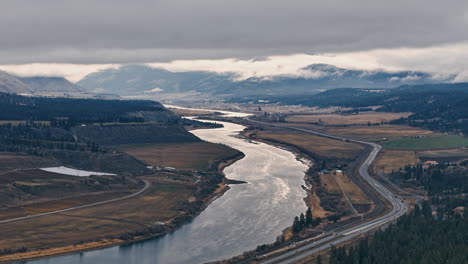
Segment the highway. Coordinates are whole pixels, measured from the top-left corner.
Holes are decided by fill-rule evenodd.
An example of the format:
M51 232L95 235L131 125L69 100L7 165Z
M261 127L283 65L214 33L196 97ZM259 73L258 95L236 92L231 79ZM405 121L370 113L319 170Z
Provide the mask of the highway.
M4 220L0 220L0 224L8 223L23 220L39 217L49 215L67 212L74 210L92 207L119 201L137 196L141 194L146 191L149 187L151 183L145 180L141 180L146 184L143 188L136 192L126 196L98 202L83 205L74 207L67 208L59 210L51 211L37 214L29 215L21 217L13 218Z
M360 235L376 228L390 223L406 213L409 209L408 205L403 199L392 192L369 175L369 168L376 158L382 148L380 145L374 143L334 136L311 130L299 128L268 123L245 118L248 121L261 124L291 129L333 139L356 143L371 146L372 150L359 168L359 175L377 192L392 205L391 211L382 216L351 227L346 227L341 230L336 230L336 232L332 232L327 236L313 242L296 242L296 249L292 249L283 254L261 262L267 264L288 264L304 258L331 247L353 239Z

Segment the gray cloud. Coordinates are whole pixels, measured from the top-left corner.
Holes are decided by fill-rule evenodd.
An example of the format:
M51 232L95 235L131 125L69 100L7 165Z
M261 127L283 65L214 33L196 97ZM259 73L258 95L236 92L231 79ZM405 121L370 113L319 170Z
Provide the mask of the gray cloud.
M0 64L44 62L91 63L126 63L167 61L177 59L221 58L230 57L248 58L280 54L342 52L380 48L422 47L468 41L468 1L464 0L326 0L292 0L288 1L254 0L223 1L217 0L160 0L156 1L90 0L71 1L49 0L7 0L0 3Z

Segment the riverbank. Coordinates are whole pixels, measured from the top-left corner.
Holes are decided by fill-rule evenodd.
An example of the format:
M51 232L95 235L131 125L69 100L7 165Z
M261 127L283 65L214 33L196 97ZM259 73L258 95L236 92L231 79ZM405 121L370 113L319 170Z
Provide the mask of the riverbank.
M141 235L142 231L135 230L135 233L124 239L113 236L106 238L101 238L97 240L83 242L70 245L47 248L36 250L23 250L10 254L0 255L0 263L6 263L16 261L23 261L53 256L64 255L73 253L90 251L114 246L130 244L160 237L172 232L181 226L189 222L207 208L209 204L224 194L229 188L230 180L225 177L223 170L227 167L233 164L244 157L244 153L239 153L230 157L221 159L211 166L216 169L216 173L220 175L221 181L214 189L211 193L202 199L193 199L194 197L188 197L191 206L187 207L175 216L167 220L157 228L152 231L162 230L159 232ZM151 195L141 194L142 199L152 199ZM147 233L149 230L145 230Z

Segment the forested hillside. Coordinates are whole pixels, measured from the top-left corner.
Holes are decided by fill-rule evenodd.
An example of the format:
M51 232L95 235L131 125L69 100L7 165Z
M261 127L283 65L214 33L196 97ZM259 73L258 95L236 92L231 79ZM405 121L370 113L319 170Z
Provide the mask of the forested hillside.
M315 95L307 96L297 96L265 97L272 102L295 105L317 106L321 107L336 106L349 108L353 108L358 111L373 106L378 106L377 111L390 112L410 112L415 113L406 120L400 120L400 122L406 122L412 125L425 127L434 130L446 132L462 132L468 135L468 83L459 83L455 84L436 84L414 85L410 86L406 85L391 89L358 89L346 88L329 90Z
M466 200L458 203L452 203L444 205L438 204L439 211L438 217L433 217L431 206L428 202L424 202L421 209L417 206L413 213L403 216L398 222L383 231L379 231L370 239L366 239L361 241L358 246L352 247L348 250L344 248L336 248L332 250L329 264L449 264L459 264L468 263L468 211L458 212L455 210L456 206L462 205L466 206Z
M127 175L141 174L146 172L146 165L125 153L116 151L109 147L119 144L144 143L179 142L195 142L200 140L184 129L182 120L166 109L159 102L149 101L135 101L113 100L47 98L29 97L0 93L0 104L4 110L0 112L0 152L23 153L55 160L61 164L87 170L106 171Z
M11 94L0 93L0 103L3 111L0 111L0 120L49 121L54 121L66 123L70 126L80 123L124 122L144 121L144 119L131 113L142 112L156 112L167 121L175 121L179 119L170 112L165 109L160 103L152 101L134 100L109 100L87 99L46 98L36 97L28 97Z

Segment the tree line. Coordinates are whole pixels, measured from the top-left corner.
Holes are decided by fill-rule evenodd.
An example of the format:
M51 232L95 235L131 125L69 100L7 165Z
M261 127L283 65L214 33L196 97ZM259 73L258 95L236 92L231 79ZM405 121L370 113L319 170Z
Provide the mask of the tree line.
M453 214L449 212L454 208L446 208L445 214L445 218L438 218L433 216L430 202L426 201L420 206L416 206L414 211L410 214L401 217L398 222L381 231L377 231L372 237L361 240L358 245L346 249L345 247L335 248L331 249L329 264L335 264L452 264L468 263L468 211L466 210L462 213ZM315 262L321 263L322 259Z

